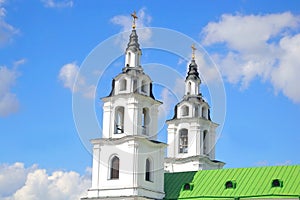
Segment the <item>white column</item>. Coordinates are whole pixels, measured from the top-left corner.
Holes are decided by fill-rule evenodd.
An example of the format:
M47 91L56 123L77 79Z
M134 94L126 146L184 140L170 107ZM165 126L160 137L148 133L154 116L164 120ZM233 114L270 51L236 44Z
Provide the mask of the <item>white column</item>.
M138 187L138 179L139 167L138 162L139 162L138 158L139 160L138 151L138 145L136 142L133 147L134 147L133 163L133 187L136 187L134 188Z
M137 135L138 131L138 108L136 100L134 98L130 98L129 100L128 98L127 110L128 108L127 116L125 116L124 125L125 123L124 130L125 128L125 133L131 135Z
M112 104L111 102L105 102L103 106L103 125L102 138L108 138L112 137L114 130L114 116Z
M168 133L168 148L167 157L172 157L172 158L176 157L176 132L177 130L174 124L169 124L167 131Z
M196 135L195 133L196 141L195 139L196 143L196 155L201 155L201 131L200 126L197 126Z
M92 178L92 189L98 189L100 186L100 150L101 152L100 144L94 144L93 151L93 157Z
M203 147L204 149L203 136L203 129L200 129L200 135L199 133L200 141L200 155L204 155L204 151Z
M158 123L157 124L158 120L158 107L157 105L153 105L150 109L150 119L149 130L148 128L149 132L149 135L150 139L155 140L157 139L157 135L158 127L157 129Z

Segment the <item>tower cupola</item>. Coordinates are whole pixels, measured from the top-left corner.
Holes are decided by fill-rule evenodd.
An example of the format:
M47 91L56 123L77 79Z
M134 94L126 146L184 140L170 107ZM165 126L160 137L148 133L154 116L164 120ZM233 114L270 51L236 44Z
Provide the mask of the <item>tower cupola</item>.
M189 68L185 82L186 87L185 88L185 95L200 95L199 90L201 82L198 71L198 67L195 61L195 51L196 49L194 45L191 46L192 50L192 59L190 65L189 63Z

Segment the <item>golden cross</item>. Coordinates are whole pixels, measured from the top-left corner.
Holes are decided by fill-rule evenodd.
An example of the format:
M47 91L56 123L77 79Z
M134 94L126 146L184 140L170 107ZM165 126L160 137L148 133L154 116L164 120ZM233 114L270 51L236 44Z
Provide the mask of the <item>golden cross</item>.
M191 47L192 49L192 59L195 59L195 50L197 50L194 44L193 43Z
M136 27L136 19L138 19L138 18L135 11L131 14L132 19L133 17L133 21L132 28L135 29Z

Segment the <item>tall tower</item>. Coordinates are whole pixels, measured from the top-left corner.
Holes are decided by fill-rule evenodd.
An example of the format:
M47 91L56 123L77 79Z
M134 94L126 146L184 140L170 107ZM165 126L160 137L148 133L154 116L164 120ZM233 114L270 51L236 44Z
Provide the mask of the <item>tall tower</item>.
M103 131L102 138L92 140L93 150L92 186L88 191L88 197L82 199L91 199L95 200L102 199L163 199L164 195L164 151L166 144L156 141L158 114L158 108L162 103L156 100L152 93L152 82L149 76L144 73L139 61L142 53L138 41L138 36L135 29L135 21L138 17L133 13L133 27L125 54L125 66L122 70L113 80L111 93L107 97L101 98L104 103L103 108Z
M185 81L185 94L183 98L175 107L175 111L173 119L167 121L168 129L168 152L167 157L165 160L165 171L171 172L194 171L206 169L218 169L223 167L225 163L215 160L215 144L216 140L215 135L218 124L211 121L210 114L210 108L207 102L202 97L202 95L199 91L201 82L198 71L198 67L195 61L195 52L196 48L192 44L192 59L189 65L189 69Z

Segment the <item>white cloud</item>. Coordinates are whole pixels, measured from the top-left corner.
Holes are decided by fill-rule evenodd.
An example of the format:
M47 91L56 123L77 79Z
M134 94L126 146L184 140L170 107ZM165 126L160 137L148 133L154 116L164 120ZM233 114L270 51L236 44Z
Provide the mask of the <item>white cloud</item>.
M152 18L151 16L146 13L146 9L142 7L137 13L138 18L136 21L136 25L138 33L139 38L139 42L141 45L149 43L152 35L152 31L148 28L145 28L149 26L151 22ZM121 31L128 31L132 29L132 17L129 15L117 15L119 16L114 16L111 20L112 24L118 25L122 27ZM125 49L128 42L129 34L122 34L118 39L116 42L120 45L122 49ZM143 28L143 29L139 30L139 28Z
M295 74L299 71L299 62L295 54L300 56L300 46L295 45L299 39L298 35L300 24L300 17L294 15L289 12L284 13L261 15L236 15L224 14L218 22L211 22L202 30L203 44L207 46L212 47L217 44L215 52L213 54L214 61L219 65L222 73L230 83L236 83L241 84L242 88L246 88L251 81L257 77L264 81L270 81L277 92L281 92L295 102L300 102L300 96L295 85L300 85L300 79L295 78Z
M18 66L25 63L25 59L21 59L21 60L16 61L12 69L10 69L5 66L0 66L0 115L2 118L18 111L19 107L19 102L16 95L11 91L16 82L16 80L19 75Z
M66 64L61 68L58 76L59 80L63 82L64 87L70 89L72 93L77 92L81 93L84 97L88 98L93 99L95 95L96 87L95 85L90 85L86 83L86 78L80 74L79 73L79 67L77 66L75 62L71 63Z
M24 199L29 200L41 199L46 200L71 200L78 199L86 195L87 190L90 186L91 182L90 178L90 174L82 175L72 171L68 172L60 171L55 171L51 174L48 174L45 169L39 169L36 164L28 168L25 168L23 163L17 163L10 165L0 165L0 200L20 200Z
M79 69L79 67L75 64L77 63L69 63L67 64L66 64L60 69L59 78L63 83L65 88L68 88L73 92L77 91L78 89L74 87L74 83L76 79ZM83 80L80 80L80 77L78 77L79 81L83 82Z
M18 162L11 165L4 164L0 165L0 199L5 196L9 196L22 187L26 180L27 174L32 171L36 170L36 165L34 165L26 169L24 168L24 164L22 163L18 163Z
M5 21L6 14L6 10L4 6L5 2L5 0L0 0L0 47L8 42L12 41L13 34L14 35L18 33L18 30L14 27Z
M300 103L300 94L299 89L300 81L298 75L300 68L300 61L299 57L300 53L300 34L290 37L285 37L280 40L280 47L282 50L282 54L280 57L280 61L279 66L272 71L271 77L271 81L275 87L276 91L282 91L284 95L285 95L297 103Z
M42 4L43 3L45 7L52 8L60 8L73 7L74 3L73 0L62 0L58 1L52 0L41 0Z
M195 60L198 66L198 70L202 83L202 84L206 84L215 82L219 80L219 76L220 72L217 70L219 69L214 66L212 66L212 62L210 65L205 59L204 56L207 56L197 51L196 50L195 56ZM187 70L188 68L189 63L190 65L190 61L187 65Z

